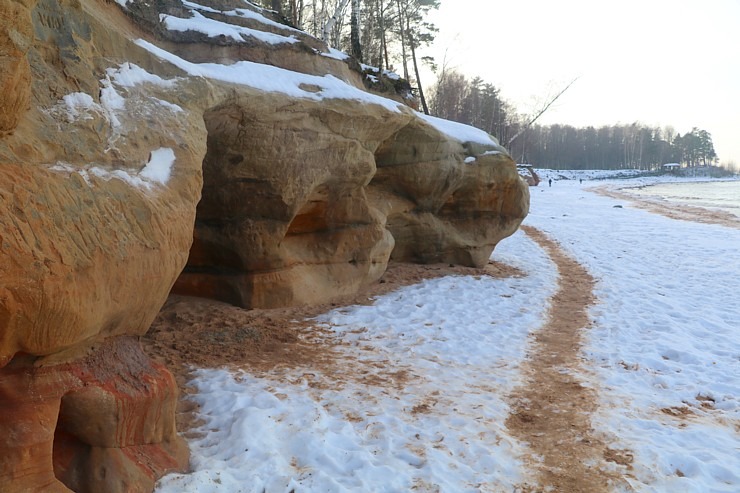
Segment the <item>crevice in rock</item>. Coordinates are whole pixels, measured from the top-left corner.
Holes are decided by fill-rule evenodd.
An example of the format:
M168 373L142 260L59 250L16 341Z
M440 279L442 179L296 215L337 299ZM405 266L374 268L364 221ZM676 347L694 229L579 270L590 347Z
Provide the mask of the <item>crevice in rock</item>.
M238 250L233 247L235 243L223 240L237 233L250 218L244 216L244 203L254 201L266 203L265 191L268 187L262 180L247 176L229 179L226 170L243 165L247 157L231 149L230 143L222 141L223 129L233 126L237 127L239 133L249 132L248 123L236 109L225 104L204 112L204 121L207 132L207 150L202 164L203 182L200 201L197 205L192 244L186 266L172 289L172 293L210 298L237 305L241 302L242 295L235 281L243 270L243 260Z
M329 206L326 191L320 190L307 200L290 223L285 234L286 239L293 236L322 233L336 228L337 224L330 224L331 220L328 216L329 210Z
M55 477L68 488L77 493L85 493L89 490L85 489L84 473L85 465L90 456L91 446L67 430L65 424L67 420L65 415L64 397L62 397L58 419L54 435L52 459Z

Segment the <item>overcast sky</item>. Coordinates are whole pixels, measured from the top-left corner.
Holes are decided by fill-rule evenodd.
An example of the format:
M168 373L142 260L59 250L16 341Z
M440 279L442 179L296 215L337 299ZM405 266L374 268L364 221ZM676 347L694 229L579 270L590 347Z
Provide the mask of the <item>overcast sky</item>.
M711 132L717 153L723 163L734 162L740 167L740 0L633 0L607 1L581 0L441 0L441 7L432 20L441 29L431 50L440 65L446 59L447 65L471 77L476 75L500 88L502 95L524 113L530 112L542 100L562 88L575 78L580 78L541 119L539 123L566 123L578 126L639 122L653 126L671 125L682 135L695 126ZM434 76L428 74L424 86L432 86Z

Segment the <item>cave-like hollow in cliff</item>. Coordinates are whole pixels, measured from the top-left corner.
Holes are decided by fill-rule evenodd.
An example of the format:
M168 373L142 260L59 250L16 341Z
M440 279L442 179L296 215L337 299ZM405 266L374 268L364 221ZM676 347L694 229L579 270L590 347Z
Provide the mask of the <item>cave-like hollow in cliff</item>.
M234 136L227 135L229 126L236 126L239 133L250 131L237 109L220 106L204 112L204 121L207 132L207 150L202 164L203 182L200 201L197 205L192 244L186 266L173 287L172 293L219 300L235 305L240 305L239 278L244 269L244 256L239 247L250 239L240 237L251 221L251 215L265 215L268 201L265 196L265 188L260 186L259 180L243 176L233 176L231 172L243 166L246 158L243 153L234 150Z
M405 126L385 128L381 119L362 122L363 115L346 115L326 105L300 104L257 95L225 101L203 113L208 143L202 166L203 180L202 196L196 211L193 240L186 267L173 287L173 293L214 299L245 308L274 308L327 302L334 298L354 294L383 275L390 260L417 263L448 263L480 268L486 264L495 245L515 230L526 211L524 191L509 157L502 152L479 153L474 165L462 160L469 152L462 144L415 120Z
M389 234L371 213L364 188L368 180L363 175L334 177L325 163L341 163L357 154L358 142L341 141L336 152L334 148L327 149L327 135L314 136L309 132L278 135L280 146L266 146L258 140L267 131L237 104L223 104L206 112L204 118L207 131L207 150L203 162L203 186L201 199L197 207L192 246L186 266L173 288L172 293L214 299L246 308L272 308L289 305L324 302L333 297L353 293L363 284L377 279L385 270L392 245ZM372 162L372 154L360 149L366 161ZM372 164L362 170L375 170ZM316 171L321 162L326 168Z
M54 474L58 480L73 491L80 493L84 493L89 490L84 489L85 465L89 458L91 451L91 446L69 431L67 424L72 418L68 403L69 393L62 397L58 418L54 434L53 451L52 455L53 459Z

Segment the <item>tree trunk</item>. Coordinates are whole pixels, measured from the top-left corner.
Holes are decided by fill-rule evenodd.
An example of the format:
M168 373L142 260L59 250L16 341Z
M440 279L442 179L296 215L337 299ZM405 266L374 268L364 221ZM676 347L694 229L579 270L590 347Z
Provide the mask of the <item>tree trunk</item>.
M322 36L322 40L328 44L330 44L330 39L332 32L338 21L340 16L345 9L349 1L350 0L341 0L337 5L333 15L327 22L324 26Z
M380 73L382 73L384 69L389 69L387 42L385 19L385 12L383 0L376 0L376 13L378 17L378 21L380 32L380 47L381 51L379 69Z
M424 114L429 115L429 111L425 97L423 92L415 49L415 41L412 33L409 36L409 43L412 59L414 70L420 98L421 103ZM407 28L409 33L411 33L409 23L407 17Z
M351 51L353 56L361 63L363 62L363 58L360 37L360 0L352 0L351 19L351 31L350 35L351 43Z
M304 4L304 0L290 0L291 18L291 22L293 26L297 28L302 29L303 20Z
M402 62L404 74L404 78L408 81L409 80L409 76L407 60L406 47L406 35L405 31L404 18L401 5L401 0L396 0L397 7L399 16L400 36L402 49Z
M312 33L315 37L316 36L318 32L317 13L316 5L317 3L318 2L314 1L312 3Z

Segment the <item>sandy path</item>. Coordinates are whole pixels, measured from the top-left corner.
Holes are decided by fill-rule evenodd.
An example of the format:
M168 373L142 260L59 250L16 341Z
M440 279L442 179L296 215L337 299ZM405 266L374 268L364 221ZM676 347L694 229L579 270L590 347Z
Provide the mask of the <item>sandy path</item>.
M523 226L523 231L546 251L558 268L560 279L559 289L553 298L547 321L541 330L537 332L524 369L528 382L511 395L512 410L506 424L514 436L530 444L529 462L533 470L536 485L526 484L520 488L524 492L547 491L575 493L582 492L595 493L609 491L612 485L620 481L619 475L604 471L605 460L628 466L632 458L629 453L610 449L604 441L591 427L590 416L597 408L597 392L582 383L585 371L582 365L580 353L583 331L591 324L586 310L596 301L593 294L594 280L580 264L566 255L555 242L535 228Z

